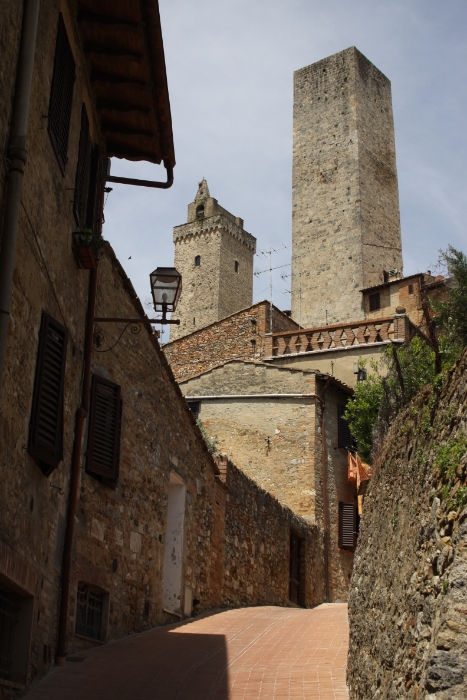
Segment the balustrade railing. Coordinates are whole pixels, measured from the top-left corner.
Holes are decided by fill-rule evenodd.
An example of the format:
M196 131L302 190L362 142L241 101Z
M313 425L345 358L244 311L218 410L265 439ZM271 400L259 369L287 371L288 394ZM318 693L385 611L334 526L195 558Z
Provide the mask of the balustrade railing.
M403 314L391 317L338 324L294 331L272 334L272 355L276 356L328 350L356 346L364 346L396 340L404 341L410 333L408 317Z

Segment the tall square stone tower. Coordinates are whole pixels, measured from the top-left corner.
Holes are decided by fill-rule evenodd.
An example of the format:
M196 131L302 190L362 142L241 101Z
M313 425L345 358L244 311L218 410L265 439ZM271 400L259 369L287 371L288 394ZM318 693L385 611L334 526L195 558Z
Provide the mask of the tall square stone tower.
M201 181L195 199L188 207L188 216L187 223L174 228L175 258L175 266L182 276L182 292L175 316L180 319L180 326L171 326L171 341L182 337L252 305L253 289L253 259L256 249L256 238L244 230L242 219L231 214L218 204L217 200L211 197L206 180Z
M292 315L304 328L364 318L360 289L381 283L390 271L402 270L402 257L398 189L390 81L368 60L354 46L295 72L294 77L293 201L292 226Z

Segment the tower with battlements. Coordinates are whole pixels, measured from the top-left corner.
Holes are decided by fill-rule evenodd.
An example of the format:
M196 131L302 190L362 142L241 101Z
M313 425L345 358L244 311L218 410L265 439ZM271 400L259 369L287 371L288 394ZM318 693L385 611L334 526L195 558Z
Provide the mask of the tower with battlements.
M360 289L379 284L401 273L402 258L398 190L390 81L367 59L354 46L295 72L294 77L294 94L292 262L292 317L305 328L364 318Z
M180 319L180 326L171 326L171 341L179 338L239 311L251 305L253 293L253 259L256 248L256 239L243 229L243 219L234 216L219 205L216 199L211 197L206 180L201 180L195 199L188 207L187 223L174 228L175 258L175 266L182 276L182 293L175 316Z

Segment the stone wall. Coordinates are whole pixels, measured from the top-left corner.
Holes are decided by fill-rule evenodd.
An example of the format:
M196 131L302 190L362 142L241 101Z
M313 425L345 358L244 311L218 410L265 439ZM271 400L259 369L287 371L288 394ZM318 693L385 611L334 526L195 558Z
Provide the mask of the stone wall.
M295 514L260 487L230 462L226 466L226 482L228 489L226 511L224 554L224 580L223 603L228 606L245 605L290 605L289 596L290 534L292 530L302 538L304 602L307 608L324 601L324 573L322 541L322 529Z
M362 299L359 289L383 282L383 271L402 267L398 196L390 81L353 47L294 72L293 206L292 305L293 316L304 328L363 318Z
M265 337L269 331L269 302L262 301L222 320L209 325L163 346L164 352L178 381L182 381L190 377L206 371L231 359L260 359L264 356L270 354L270 338ZM273 306L273 332L297 329L297 324L289 317Z
M352 578L349 607L350 625L350 644L348 679L351 700L410 698L421 700L461 700L467 696L467 438L467 352L448 375L440 393L426 388L399 417L390 430L377 459L377 464L364 505L364 511Z

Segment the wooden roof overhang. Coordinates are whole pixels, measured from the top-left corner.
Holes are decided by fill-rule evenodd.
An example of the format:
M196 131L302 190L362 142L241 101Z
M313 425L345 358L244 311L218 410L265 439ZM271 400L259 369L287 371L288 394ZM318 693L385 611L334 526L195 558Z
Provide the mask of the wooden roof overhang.
M105 156L122 158L133 161L143 160L158 164L163 161L168 171L174 167L175 159L169 98L158 0L77 0L78 18L84 52L88 65L95 104L100 120L100 128L106 149Z

